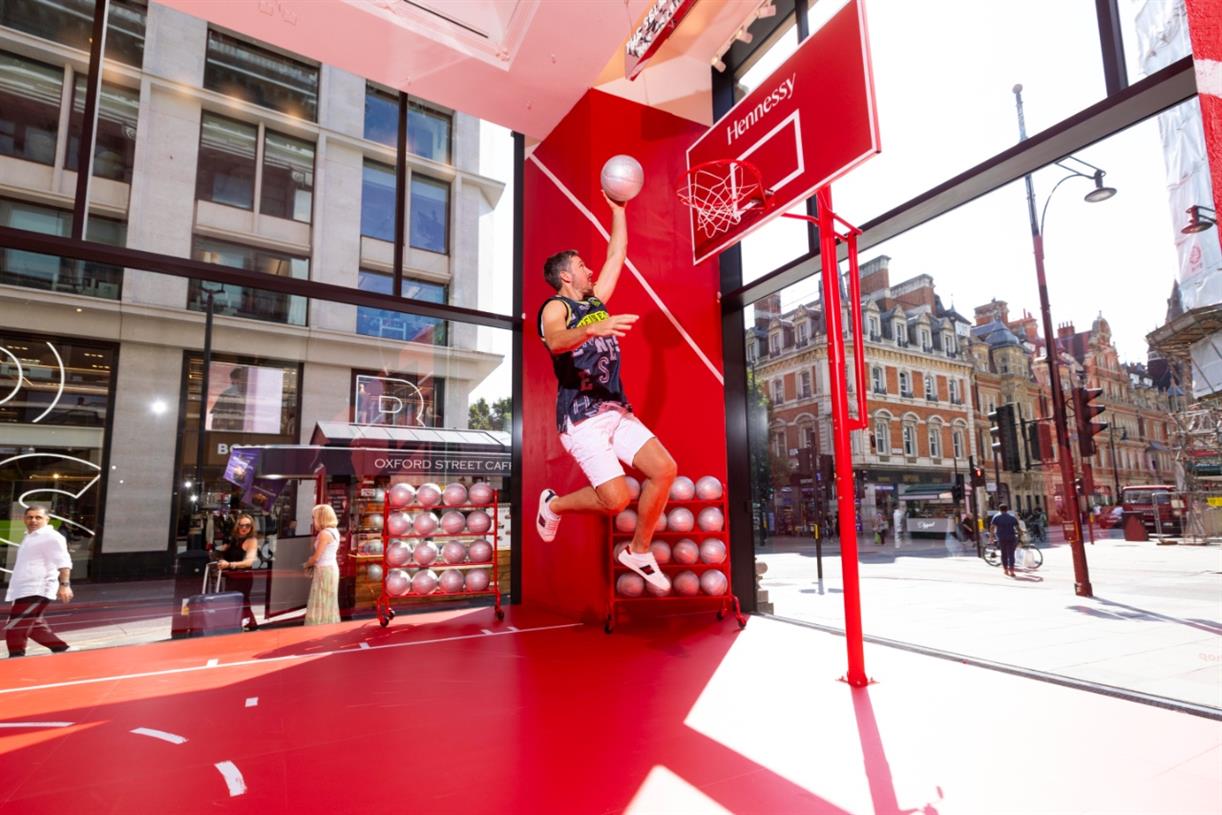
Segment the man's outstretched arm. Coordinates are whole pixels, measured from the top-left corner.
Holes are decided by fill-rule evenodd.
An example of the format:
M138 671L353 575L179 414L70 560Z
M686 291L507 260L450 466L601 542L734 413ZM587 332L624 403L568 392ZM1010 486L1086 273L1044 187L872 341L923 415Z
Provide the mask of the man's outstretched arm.
M638 315L616 315L602 321L586 326L566 328L567 310L562 302L553 301L544 308L542 319L543 329L543 341L553 355L559 354L574 350L584 344L589 338L597 336L611 336L622 337L637 319Z
M594 284L594 294L600 301L608 302L615 289L621 270L626 259L627 235L625 204L616 202L607 196L604 191L603 196L612 212L612 222L606 260Z

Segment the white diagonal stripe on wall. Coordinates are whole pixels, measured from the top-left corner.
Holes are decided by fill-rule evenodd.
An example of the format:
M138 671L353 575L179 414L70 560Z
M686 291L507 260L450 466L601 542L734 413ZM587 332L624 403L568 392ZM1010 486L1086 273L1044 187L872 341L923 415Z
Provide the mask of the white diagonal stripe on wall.
M717 380L719 384L724 387L724 377L679 322L629 258L625 259L625 265L641 285L647 294ZM534 155L530 155L529 160L536 164L539 168L586 218L592 223L604 239L610 240L609 234L600 222L587 207L582 204L560 179Z
M1194 59L1194 64L1197 86L1199 94L1211 95L1217 97L1222 97L1222 61L1202 59Z

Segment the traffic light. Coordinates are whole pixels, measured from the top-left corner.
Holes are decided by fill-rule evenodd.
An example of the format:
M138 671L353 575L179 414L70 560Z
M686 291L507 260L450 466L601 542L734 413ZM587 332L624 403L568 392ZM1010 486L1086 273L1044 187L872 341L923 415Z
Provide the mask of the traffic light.
M964 475L960 473L956 473L954 477L954 482L952 486L952 499L957 504L962 502L965 495L965 490Z
M1016 423L1015 408L1013 404L1005 404L998 407L992 412L987 415L991 425L990 434L993 440L992 447L994 453L1000 457L1001 465L1007 472L1022 472L1019 454L1018 434Z
M981 466L977 465L977 466L972 467L970 475L970 483L973 488L983 487L987 484L985 469Z
M1027 434L1031 461L1043 461L1055 459L1052 429L1049 425L1047 420L1036 419L1026 424Z
M1092 404L1093 400L1099 397L1104 391L1100 388L1075 387L1074 392L1075 410L1080 453L1084 457L1093 456L1098 449L1093 437L1108 428L1108 423L1091 421L1097 416L1103 413L1106 409L1104 405Z

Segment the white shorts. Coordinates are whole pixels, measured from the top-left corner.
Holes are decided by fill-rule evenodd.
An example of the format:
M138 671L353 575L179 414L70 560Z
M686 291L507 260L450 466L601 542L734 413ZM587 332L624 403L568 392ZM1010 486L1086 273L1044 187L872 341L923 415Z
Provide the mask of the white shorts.
M594 488L613 479L625 475L620 461L631 465L637 453L654 435L635 415L622 409L608 408L602 412L575 425L569 419L566 432L560 434L560 441L566 450L577 462Z

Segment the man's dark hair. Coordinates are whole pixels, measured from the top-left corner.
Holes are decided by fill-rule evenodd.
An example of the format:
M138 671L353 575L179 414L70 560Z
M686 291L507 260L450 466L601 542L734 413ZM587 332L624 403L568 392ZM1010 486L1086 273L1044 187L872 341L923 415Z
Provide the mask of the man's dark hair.
M1008 512L1010 507L1006 504L1001 504L999 507L999 511L1003 513Z
M561 285L560 275L568 270L570 261L580 253L573 249L559 252L549 257L544 263L544 275L546 280L557 292Z

